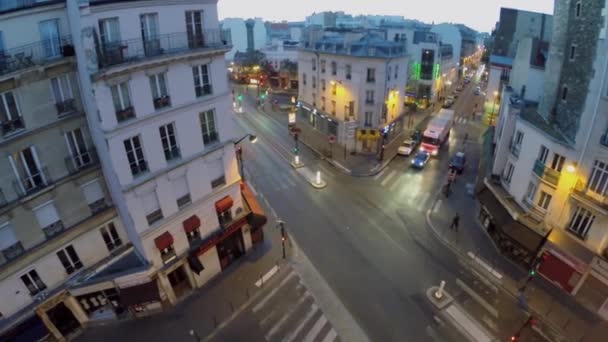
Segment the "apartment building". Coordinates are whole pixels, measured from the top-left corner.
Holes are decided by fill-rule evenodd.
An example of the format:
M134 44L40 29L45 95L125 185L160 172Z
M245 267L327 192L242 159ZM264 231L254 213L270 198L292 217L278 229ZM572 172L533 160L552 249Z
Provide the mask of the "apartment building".
M317 30L311 29L301 44L298 59L299 85L298 124L311 126L328 136L332 135L345 150L360 153L376 153L383 144L392 140L403 130L404 120L404 95L408 71L404 66L408 65L405 42L386 40L384 31L359 29L335 29Z
M97 269L106 265L117 255L129 251L128 241L108 192L85 116L73 39L63 1L14 1L0 5L0 303L0 340L24 339L35 340L51 335L57 338L68 335L89 319L87 314L104 310L113 311L114 291L70 293L70 289Z
M553 32L542 80L528 75L511 76L511 86L503 89L500 116L496 130L495 158L492 168L492 177L485 179L484 186L478 194L481 205L480 220L503 252L526 268L534 267L542 275L593 311L608 319L608 210L607 202L608 154L606 134L608 126L608 119L604 114L608 108L608 45L606 41L605 1L573 1L561 0L556 2L553 18ZM522 65L523 75L530 61L524 52L523 58L515 58L514 71ZM532 50L532 39L520 42L518 53ZM525 85L526 93L542 94L537 102L531 101L539 96L528 97L519 90Z

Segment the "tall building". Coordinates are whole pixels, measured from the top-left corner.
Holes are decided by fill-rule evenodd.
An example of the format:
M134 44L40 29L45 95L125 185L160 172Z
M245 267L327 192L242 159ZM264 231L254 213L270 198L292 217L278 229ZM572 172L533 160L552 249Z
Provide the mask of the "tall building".
M231 48L226 55L227 60L233 60L236 53L239 52L245 52L253 50L259 50L266 46L268 37L266 26L261 18L248 19L236 18L226 18L221 23L222 31L229 32Z
M481 205L480 220L503 252L526 268L535 267L538 272L593 311L608 319L608 210L607 202L608 178L608 143L606 137L608 119L604 114L608 109L608 44L606 40L605 0L581 1L559 0L555 2L551 40L544 72L537 77L512 74L509 83L520 88L504 87L496 136L495 158L492 167L492 177L485 179L484 186L478 194ZM519 43L517 54L524 58L515 58L513 73L527 73L533 38L527 38ZM521 86L525 86L525 94L532 91L539 95L537 102L522 101Z
M430 30L438 35L439 39L442 44L448 44L452 45L453 53L453 57L452 64L458 68L460 76L466 71L466 69L469 59L474 59L475 55L480 52L477 42L477 32L467 26L460 24L443 23L441 24L433 25Z
M376 153L382 145L393 139L403 130L404 120L404 88L407 78L407 58L405 42L385 39L385 32L361 29L310 30L302 43L298 58L299 86L299 116L303 125L311 125L325 134L335 136L338 143L348 151L354 151L362 153Z
M108 290L97 300L99 292L70 293L77 284L101 267L107 267L117 255L128 254L131 249L103 177L91 132L87 124L74 46L65 5L62 1L38 2L20 1L9 4L3 2L0 8L0 311L0 340L38 340L49 334L57 338L68 335L87 320L87 313L110 308L117 295L116 290Z

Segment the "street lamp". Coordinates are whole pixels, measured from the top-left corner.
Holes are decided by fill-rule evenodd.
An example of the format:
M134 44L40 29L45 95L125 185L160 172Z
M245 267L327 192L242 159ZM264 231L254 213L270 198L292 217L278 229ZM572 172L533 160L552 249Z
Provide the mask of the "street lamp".
M239 162L240 166L240 171L242 180L245 181L245 178L242 153L242 148L239 146L237 149L237 158ZM244 136L238 140L234 142L235 146L245 139L245 138L249 138L250 143L256 143L257 141L257 136L249 133Z

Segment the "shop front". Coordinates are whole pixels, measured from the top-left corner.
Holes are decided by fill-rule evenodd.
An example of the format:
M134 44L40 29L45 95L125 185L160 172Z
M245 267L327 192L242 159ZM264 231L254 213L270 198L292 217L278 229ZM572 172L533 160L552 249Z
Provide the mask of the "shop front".
M301 118L300 122L305 122L309 125L326 135L332 135L340 138L338 133L339 131L339 122L336 120L331 118L329 114L322 112L310 105L300 102L299 101L298 106L299 117ZM341 140L339 143L343 143Z
M35 311L39 315L49 331L54 337L59 339L66 338L75 333L85 324L88 322L88 317L84 311L77 302L75 298L70 295L67 291L63 290L49 299L40 304Z
M584 278L580 287L576 291L575 296L579 302L586 306L590 310L600 315L604 320L608 320L608 261L598 256L596 256L592 262L588 273Z
M150 279L145 282L131 285L127 287L123 287L119 288L119 302L120 306L127 309L136 317L142 317L161 310L161 298L159 294L159 290L156 279Z

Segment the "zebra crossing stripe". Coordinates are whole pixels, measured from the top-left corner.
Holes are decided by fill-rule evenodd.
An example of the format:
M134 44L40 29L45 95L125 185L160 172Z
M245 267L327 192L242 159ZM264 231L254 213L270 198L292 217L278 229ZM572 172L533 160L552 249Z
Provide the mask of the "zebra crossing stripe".
M283 341L288 342L293 342L293 341L304 327L310 320L319 309L317 305L318 304L313 303L310 309L305 317L291 334Z
M321 315L312 328L308 333L305 338L303 342L313 342L316 337L327 322L327 318L323 315Z
M289 309L289 311L284 314L283 315L279 321L274 325L266 335L266 340L270 340L272 336L276 334L281 327L287 320L295 311L306 299L310 297L310 294L307 290L301 297L296 303L296 304Z
M337 335L337 332L332 328L325 337L322 342L332 342L336 339Z
M283 279L279 285L275 288L255 306L253 307L252 311L255 313L263 308L264 305L288 282L295 274L293 270L292 270L287 277Z
M392 170L386 178L381 182L381 186L385 186L396 174L397 171L396 170Z

